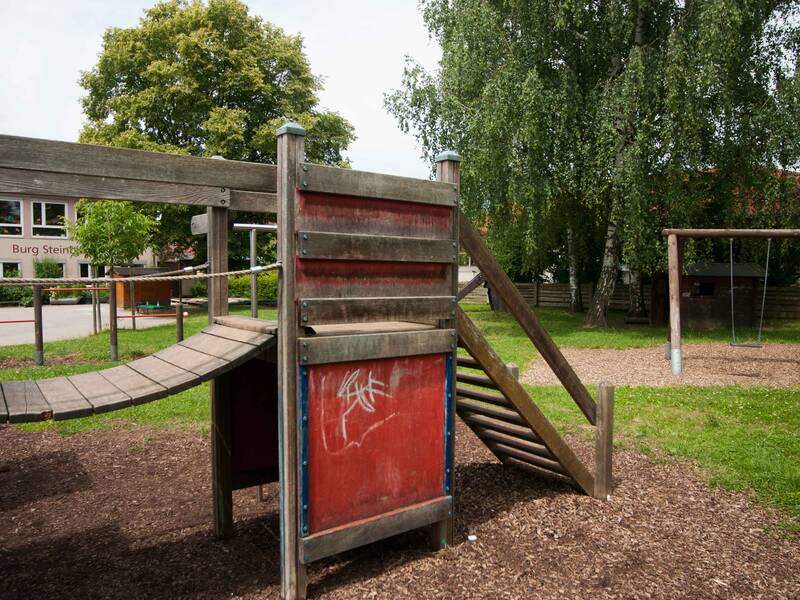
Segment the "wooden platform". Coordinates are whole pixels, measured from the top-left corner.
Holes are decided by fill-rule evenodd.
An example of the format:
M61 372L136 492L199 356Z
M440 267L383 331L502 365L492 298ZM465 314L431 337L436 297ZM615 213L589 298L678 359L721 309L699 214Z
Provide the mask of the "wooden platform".
M164 349L153 355L105 370L76 375L37 380L0 382L0 423L19 423L50 419L63 420L111 411L164 398L218 376L244 362L261 354L276 343L276 323L247 318L225 317L199 333L179 343Z

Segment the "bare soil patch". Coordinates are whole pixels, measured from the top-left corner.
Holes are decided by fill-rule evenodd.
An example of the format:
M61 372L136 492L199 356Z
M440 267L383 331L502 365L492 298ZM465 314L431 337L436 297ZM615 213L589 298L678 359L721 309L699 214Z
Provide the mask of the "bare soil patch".
M310 597L333 598L800 598L800 541L775 538L765 530L781 516L752 502L748 496L707 488L685 464L657 464L631 450L616 454L617 489L607 504L582 495L565 485L499 464L467 429L458 423L456 545L435 554L427 549L424 532L411 532L310 566ZM0 596L6 600L38 598L276 598L279 590L277 487L269 486L268 502L258 503L253 489L235 495L236 533L231 540L217 541L211 536L210 444L192 432L132 428L97 431L63 438L52 432L27 433L8 427L0 429ZM591 453L589 445L574 439L582 456Z
M47 356L46 361L48 366L63 365L69 365L86 364L90 362L76 354L70 354L66 355L61 355ZM34 358L0 358L0 370L7 370L34 367L35 363Z
M720 343L684 345L684 372L679 376L672 376L670 364L665 358L663 346L644 348L614 349L588 349L562 348L562 352L581 380L587 383L598 383L605 380L616 385L663 386L689 385L696 386L774 386L778 387L800 385L800 345L772 344L759 348L736 348ZM543 360L536 360L521 379L528 384L558 384L557 378Z

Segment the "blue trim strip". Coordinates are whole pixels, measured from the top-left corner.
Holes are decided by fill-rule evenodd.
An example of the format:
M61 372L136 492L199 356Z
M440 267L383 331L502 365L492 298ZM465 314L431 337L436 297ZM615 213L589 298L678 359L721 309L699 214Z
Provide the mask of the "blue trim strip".
M299 398L298 425L300 440L300 476L299 480L300 488L300 515L301 537L306 537L309 533L308 516L308 367L300 367L299 387L298 394Z
M444 445L445 459L444 495L451 495L452 470L453 468L452 462L453 436L451 429L453 405L453 383L455 356L455 352L445 354L445 388L444 409L445 425L444 427L445 435Z

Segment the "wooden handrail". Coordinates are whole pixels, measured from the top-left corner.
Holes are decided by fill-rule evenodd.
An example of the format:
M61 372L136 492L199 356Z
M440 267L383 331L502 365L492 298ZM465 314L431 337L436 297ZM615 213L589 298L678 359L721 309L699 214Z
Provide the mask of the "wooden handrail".
M460 243L477 265L494 292L498 294L507 309L521 326L538 351L550 367L591 424L596 422L596 403L563 355L499 263L487 247L467 217L459 210L459 231Z

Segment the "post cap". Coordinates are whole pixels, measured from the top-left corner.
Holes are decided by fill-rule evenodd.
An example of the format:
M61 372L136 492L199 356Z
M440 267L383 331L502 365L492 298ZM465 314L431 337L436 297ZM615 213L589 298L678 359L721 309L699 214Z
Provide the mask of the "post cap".
M276 134L278 136L286 134L298 135L305 136L307 131L299 124L293 121L288 121L277 129Z
M461 157L457 152L450 150L446 150L436 155L435 162L452 161L457 162L461 162Z

